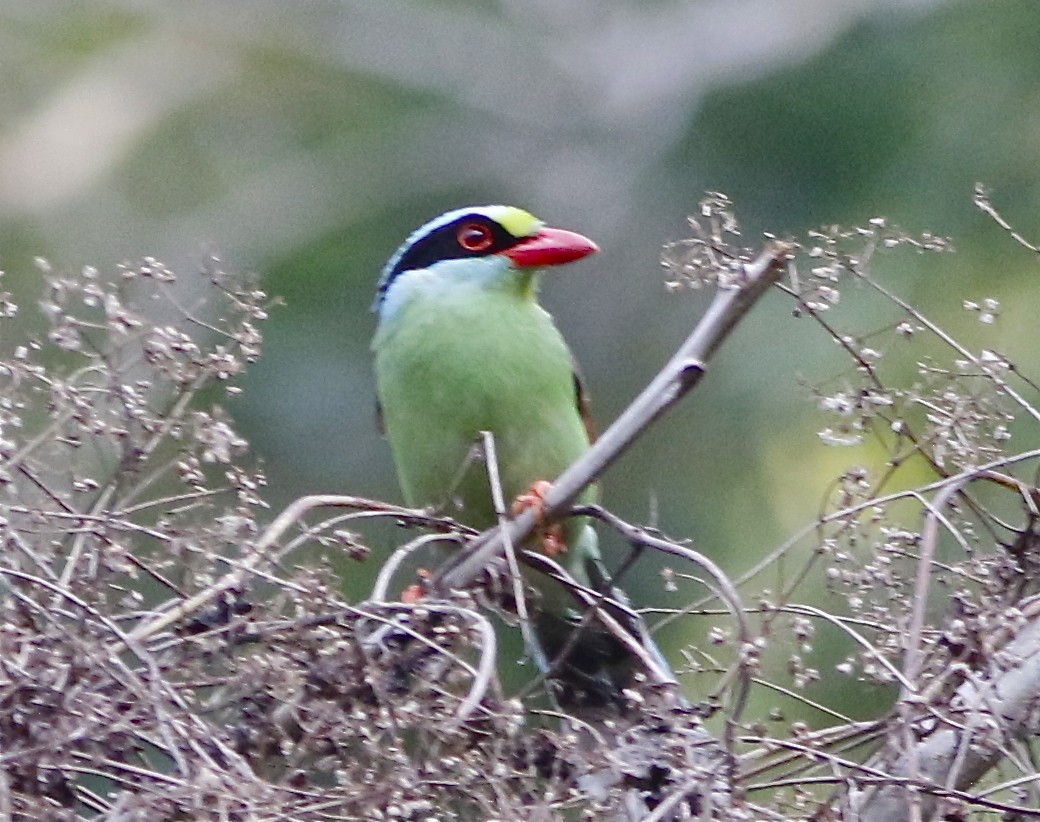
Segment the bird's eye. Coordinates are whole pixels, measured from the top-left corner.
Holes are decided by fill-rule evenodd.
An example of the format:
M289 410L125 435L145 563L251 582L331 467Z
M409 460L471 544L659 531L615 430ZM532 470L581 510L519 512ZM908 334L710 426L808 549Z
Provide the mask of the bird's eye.
M492 230L487 226L476 223L469 223L461 226L458 230L456 236L458 244L465 250L471 252L480 252L485 251L491 247L493 240Z

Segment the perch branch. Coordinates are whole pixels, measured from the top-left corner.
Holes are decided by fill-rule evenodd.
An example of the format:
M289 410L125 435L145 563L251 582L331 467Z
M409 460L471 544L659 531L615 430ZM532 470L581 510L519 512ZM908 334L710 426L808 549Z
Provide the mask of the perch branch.
M720 288L708 309L693 331L654 379L598 439L586 454L574 463L559 477L546 494L541 517L532 510L486 532L437 571L430 586L435 595L444 596L448 591L466 586L496 556L502 553L506 542L521 545L541 521L561 517L580 493L622 455L650 425L678 402L700 381L712 356L747 312L781 276L791 249L790 244L774 241L753 261L744 265L744 280L733 286Z

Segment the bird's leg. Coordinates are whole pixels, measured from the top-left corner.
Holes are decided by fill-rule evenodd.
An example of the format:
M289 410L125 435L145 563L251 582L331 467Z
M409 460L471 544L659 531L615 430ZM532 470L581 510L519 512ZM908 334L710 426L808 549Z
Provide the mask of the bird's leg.
M533 482L530 488L515 499L510 509L512 515L516 516L527 510L534 510L539 524L544 521L545 498L552 484L544 479ZM567 547L563 533L563 527L561 523L554 523L547 525L540 525L539 532L542 542L543 552L550 557L555 557L567 552Z

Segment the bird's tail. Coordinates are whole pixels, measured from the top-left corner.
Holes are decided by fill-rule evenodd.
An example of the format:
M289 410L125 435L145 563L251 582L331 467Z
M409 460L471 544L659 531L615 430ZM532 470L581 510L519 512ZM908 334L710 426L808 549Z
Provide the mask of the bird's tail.
M680 693L673 671L640 614L633 609L624 593L613 585L599 554L595 533L588 526L578 541L568 549L566 574L573 580L565 607L551 593L538 602L533 613L534 636L539 647L531 650L543 669L556 705L574 720L571 724L589 754L587 772L579 779L583 789L596 799L618 796L618 808L611 822L643 819L668 802L667 812L655 818L666 820L711 816L710 808L728 805L730 801L725 753L703 726L700 716Z

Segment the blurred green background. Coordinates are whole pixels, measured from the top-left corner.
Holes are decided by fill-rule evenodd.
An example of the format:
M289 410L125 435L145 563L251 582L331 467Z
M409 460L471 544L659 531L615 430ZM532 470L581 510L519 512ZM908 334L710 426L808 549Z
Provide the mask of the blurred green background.
M387 447L374 430L369 351L372 290L382 264L410 230L441 212L466 204L509 202L597 240L604 252L549 279L543 296L582 363L603 428L663 363L706 305L704 293L667 294L658 260L662 243L688 236L686 221L706 188L732 196L751 245L760 231L800 234L823 223L862 224L879 213L908 230L951 235L960 254L939 259L903 254L885 265L886 283L931 314L958 327L963 299L999 298L1005 309L988 342L1033 365L1036 261L972 207L973 185L981 180L1027 236L1040 237L1040 8L1036 0L962 2L915 0L359 0L158 2L7 0L0 7L0 257L9 287L26 298L39 292L33 257L47 256L58 270L154 256L187 274L211 251L231 268L257 270L267 291L286 299L265 327L265 353L229 409L265 464L275 507L308 492L341 492L399 500ZM833 345L777 294L764 301L723 351L698 391L603 479L605 502L622 516L658 523L739 573L816 515L829 482L855 455L819 444L820 415L797 380L820 380L835 369ZM626 582L639 602L654 599L660 583L649 573L643 585ZM857 291L849 290L843 309L855 324ZM365 591L364 568L355 565L354 593Z

